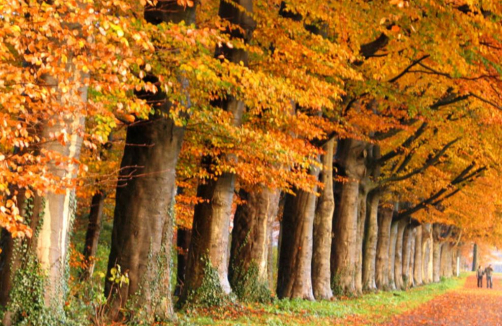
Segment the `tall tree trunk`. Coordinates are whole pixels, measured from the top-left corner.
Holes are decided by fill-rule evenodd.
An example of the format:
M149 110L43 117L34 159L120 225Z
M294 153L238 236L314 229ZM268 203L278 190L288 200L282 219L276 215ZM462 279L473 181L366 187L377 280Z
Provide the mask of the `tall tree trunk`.
M240 197L247 202L245 204L238 206L234 219L234 227L232 233L231 251L229 273L230 284L240 299L250 301L263 300L267 298L256 297L256 295L261 295L264 291L257 291L256 285L268 290L268 261L270 237L269 231L271 218L269 214L277 213L279 197L280 192L278 190L270 189L261 186L248 192L244 190L240 190Z
M435 239L433 241L433 282L438 282L440 281L441 273L440 275L441 269L440 271L441 263L441 251L442 243Z
M98 191L93 196L91 202L91 207L89 215L89 219L83 253L86 264L80 276L83 281L88 280L92 276L95 265L95 260L94 258L96 255L101 228L103 211L106 194L102 191Z
M389 285L389 272L390 256L389 256L391 241L391 229L393 210L389 208L382 208L378 214L378 235L375 268L375 279L377 288L383 290L388 289Z
M20 253L15 252L21 245L23 241L21 238L13 238L10 232L5 229L1 229L0 242L0 307L6 307L9 301L11 291L13 284L13 276L23 262L23 258ZM20 210L19 215L23 217L27 223L33 226L31 216L27 215L25 192L22 190L15 195L18 209ZM4 325L8 322L4 320ZM17 190L13 190L13 192L17 192Z
M452 276L456 276L460 273L461 265L461 246L460 244L456 244L452 249Z
M449 242L444 242L441 248L441 264L440 262L441 268L441 276L446 277L444 278L449 278L453 276L452 263L452 244Z
M354 293L355 289L355 269L356 259L358 208L359 188L359 184L365 172L365 168L364 159L366 155L366 143L352 139L343 139L338 142L337 157L337 164L340 174L347 177L347 181L336 185L340 194L340 203L335 209L333 226L334 236L332 243L331 262L332 277L336 292L341 293Z
M422 276L423 282L427 284L433 281L432 271L433 271L433 259L432 236L432 228L430 222L422 225L422 237L423 259L423 272Z
M178 228L177 233L177 249L178 253L177 258L177 282L176 286L175 295L179 296L182 292L184 286L186 275L186 270L188 255L189 248L191 240L192 233L191 229Z
M14 286L33 287L39 286L39 280L31 278L40 270L34 271L30 265L33 261L38 264L36 254L37 238L37 232L30 238L13 238L6 230L2 230L1 244L2 252L0 255L0 304L5 310L3 317L0 324L6 326L11 326L19 324L25 316L21 315L18 307L9 305L12 293L10 292ZM44 204L44 198L36 194L31 199L26 199L24 195L24 191L20 189L17 199L20 214L25 220L32 230L36 230L40 225L43 218ZM40 293L26 293L22 291L15 291L20 298L14 298L14 300L27 299L30 295L33 300L38 300ZM27 284L17 284L13 283L14 279L18 272L29 274L29 278L23 277L23 282L30 282ZM33 305L44 305L46 302L33 302ZM51 307L56 309L59 307Z
M275 293L275 272L278 266L278 262L277 255L273 251L278 251L279 245L275 246L274 243L274 229L278 222L278 216L281 204L281 193L282 192L278 191L277 196L277 206L270 206L271 209L268 214L269 218L269 222L267 230L268 234L268 265L267 269L268 273L268 280L270 291Z
M359 204L358 215L357 228L356 251L356 258L355 271L356 269L355 278L355 294L359 296L362 292L362 277L363 247L365 222L367 218L367 193L360 189L359 198Z
M415 240L416 232L416 228L415 228L412 233L411 243L410 250L410 256L409 275L408 273L409 277L408 285L410 288L415 286L414 278L415 258L416 244Z
M64 306L66 282L68 250L70 228L73 220L76 202L74 189L66 189L62 192L49 192L44 195L43 219L42 224L38 226L38 235L35 246L36 255L42 268L48 275L47 284L44 295L46 305L62 310ZM46 140L42 146L45 151L61 155L67 161L66 165L55 161L48 162L48 172L61 180L76 177L77 168L72 161L79 159L82 142L82 135L85 123L84 108L87 101L87 87L83 83L85 77L83 73L77 70L74 64L70 63L66 68L76 86L69 94L59 90L57 101L63 111L67 107L74 107L73 111L64 115L60 119L44 121L42 128L42 139ZM58 76L43 76L44 82L48 85L59 85ZM69 136L69 141L63 144L52 136L65 131ZM78 25L75 30L78 31Z
M173 120L168 118L171 104L162 90L154 94L144 91L137 94L141 98L147 100L158 113L152 115L148 121L138 121L127 128L126 142L117 186L111 249L109 257L107 280L105 287L105 295L111 299L109 314L111 319L116 320L121 318L120 312L131 296L135 295L132 308L135 313L142 309L149 321L171 319L173 314L171 291L171 256L173 232L173 202L176 189L175 180L175 169L184 135L184 127L176 126ZM180 6L173 2L162 0L153 7L149 6L145 7L145 19L152 24L166 22L191 24L195 22L195 11L193 7ZM122 272L128 274L129 282L118 286L110 278L119 265ZM159 80L154 76L147 76L148 81L155 83Z
M314 295L317 300L329 300L333 295L331 288L331 278L330 261L334 205L333 182L333 159L334 139L331 139L324 147L325 153L322 157L321 161L324 167L320 174L320 180L324 185L317 203L314 221L313 236L312 278Z
M25 216L30 222L31 229L37 231L31 239L23 241L12 239L10 235L2 235L2 245L6 251L2 256L2 282L1 299L7 307L2 324L8 326L15 322L16 315L19 311L17 307L8 307L10 292L16 284L11 283L19 268L24 268L30 259L35 259L43 273L47 276L43 291L43 302L33 303L44 305L50 309L53 314L64 319L64 307L68 267L67 261L68 257L69 234L74 215L76 201L74 189L67 189L56 192L49 191L42 196L35 194L33 206L26 209ZM59 81L56 77L47 75L42 76L43 83L57 90L55 102L51 105L59 105L54 110L60 110L66 113L51 120L40 123L36 132L44 141L41 147L43 151L61 157L58 161L52 160L47 163L47 172L58 180L67 180L76 177L77 168L74 161L79 159L85 119L83 113L83 108L87 100L87 87L82 84L83 74L75 68L74 64L68 64L65 68L72 77L70 81L76 85L68 92L64 93L58 90ZM64 131L70 138L64 145L58 140L53 138L53 134L59 134ZM20 195L18 206L24 206L24 195ZM72 107L73 111L65 112L66 107ZM29 278L34 278L36 274L31 274ZM14 255L13 251L22 251Z
M391 227L390 239L389 254L389 260L387 265L388 269L388 286L390 290L394 290L397 288L396 283L395 265L396 257L396 250L398 233L398 229L399 223L397 222L392 222Z
M423 250L422 243L422 227L421 225L416 228L415 241L414 264L413 272L414 284L415 286L419 286L422 285L423 281L422 282L423 266L422 261L423 257L422 248Z
M380 190L370 191L368 198L368 212L366 220L363 253L363 266L362 270L363 274L362 276L363 288L364 291L372 291L376 289L376 273L377 247L379 231L378 218L378 209L380 194ZM385 232L390 232L390 221L388 224L389 228ZM387 235L386 234L388 240L388 233Z
M411 241L413 237L413 228L408 225L405 229L403 233L402 257L402 276L403 282L402 289L407 289L409 284L410 278L410 263L412 254L411 249Z
M13 272L17 269L16 266L12 266L13 262L17 265L17 260L13 259L15 243L16 241L12 236L10 232L5 229L1 229L0 242L0 307L6 307L9 300L9 294L12 288L12 280L11 280ZM19 215L24 216L24 213Z
M312 257L313 235L313 226L315 213L316 197L314 193L309 193L301 190L297 190L295 195L287 194L284 209L283 218L281 224L281 241L277 287L277 294L278 298L297 298L310 300L314 300L312 281ZM311 174L318 176L319 172L317 169L312 169Z
M478 247L476 243L474 243L473 248L473 256L472 267L472 271L476 271L478 267L479 255L478 251Z
M197 196L206 201L195 205L192 240L189 252L188 265L188 273L185 284L185 289L180 300L185 303L191 293L197 290L203 282L207 263L216 270L219 280L219 286L223 294L229 294L231 290L228 275L229 230L236 175L225 171L217 180L210 180L198 186ZM252 17L253 9L253 0L235 0L233 1L221 1L218 14L223 19L240 27L225 31L233 38L243 40L246 44L250 40L255 27L255 23ZM237 126L241 125L245 107L243 102L229 96L218 104L223 110L231 113L233 117L232 125ZM248 67L248 52L244 49L224 46L217 49L217 55L222 55L232 63L242 63ZM209 169L214 163L214 158L206 157L201 163ZM235 161L235 157L228 158Z
M128 127L125 147L116 194L116 202L112 235L112 242L108 265L108 273L105 291L107 297L112 293L116 294L111 304L110 317L115 320L120 318L119 313L130 297L142 289L134 302L136 309L146 309L146 316L163 319L171 317L173 312L170 291L170 265L173 231L173 218L172 211L175 192L175 169L184 133L184 128L176 126L172 120L159 115L152 117L147 121L141 121ZM119 266L123 272L128 271L129 283L119 287L108 279L111 275L111 270ZM170 109L165 103L161 109L167 113ZM156 93L159 98L163 94Z
M396 239L395 253L394 270L395 283L396 289L400 290L404 289L403 274L403 240L406 227L407 227L408 221L407 219L403 219L398 222L398 227Z

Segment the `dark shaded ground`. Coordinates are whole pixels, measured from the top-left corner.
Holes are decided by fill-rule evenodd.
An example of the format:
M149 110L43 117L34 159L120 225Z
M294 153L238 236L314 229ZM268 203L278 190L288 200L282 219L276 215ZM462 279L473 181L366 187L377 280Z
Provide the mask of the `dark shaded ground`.
M493 289L486 289L486 279L483 280L483 288L477 288L477 284L475 276L470 276L466 281L464 288L449 292L407 313L395 317L389 322L382 324L388 326L425 325L466 326L482 325L487 326L502 326L502 286L501 279L496 276L493 282Z

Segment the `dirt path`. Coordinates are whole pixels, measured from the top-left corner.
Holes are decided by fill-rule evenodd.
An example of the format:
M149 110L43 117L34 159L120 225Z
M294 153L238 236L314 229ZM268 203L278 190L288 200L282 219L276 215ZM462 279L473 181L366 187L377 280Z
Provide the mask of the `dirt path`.
M477 288L477 282L475 276L470 276L466 281L464 288L446 293L412 311L395 317L389 322L381 325L392 326L425 325L466 326L502 326L502 281L497 275L493 282L493 289L486 289L486 280L484 280L482 289Z

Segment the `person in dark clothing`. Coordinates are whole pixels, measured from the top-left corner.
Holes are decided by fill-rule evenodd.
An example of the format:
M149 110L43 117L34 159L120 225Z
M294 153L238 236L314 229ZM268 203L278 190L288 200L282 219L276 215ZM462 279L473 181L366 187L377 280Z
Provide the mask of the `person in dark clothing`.
M478 288L482 288L482 285L483 281L482 283L484 272L483 268L482 270L481 264L478 268L477 273L477 282Z
M486 275L487 288L493 288L492 277L493 269L491 265L491 263L485 270L484 272Z

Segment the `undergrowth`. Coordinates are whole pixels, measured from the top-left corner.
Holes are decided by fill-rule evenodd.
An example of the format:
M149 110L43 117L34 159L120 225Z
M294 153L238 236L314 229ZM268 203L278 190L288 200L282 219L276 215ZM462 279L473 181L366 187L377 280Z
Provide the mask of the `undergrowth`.
M383 322L393 316L415 308L422 304L447 291L461 287L465 281L466 275L461 275L463 277L447 279L439 283L430 284L405 291L382 292L367 294L357 298L349 298L331 301L280 300L274 300L271 304L243 304L240 309L218 311L214 310L179 312L179 325L266 325L270 326L315 325L343 325L346 318L355 316L373 324Z

